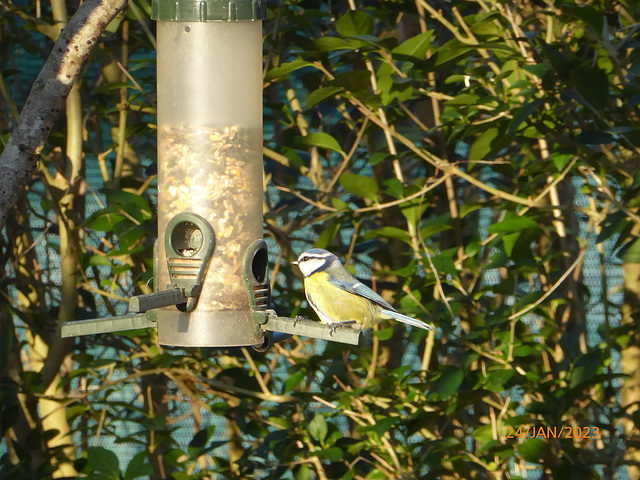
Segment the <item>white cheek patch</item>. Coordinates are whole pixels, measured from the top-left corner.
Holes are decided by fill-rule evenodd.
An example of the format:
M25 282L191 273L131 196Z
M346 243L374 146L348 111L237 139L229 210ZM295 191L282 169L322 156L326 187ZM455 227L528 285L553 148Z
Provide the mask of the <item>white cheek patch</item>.
M304 276L307 276L324 265L325 261L324 259L311 258L301 263L300 262L299 267L302 272Z

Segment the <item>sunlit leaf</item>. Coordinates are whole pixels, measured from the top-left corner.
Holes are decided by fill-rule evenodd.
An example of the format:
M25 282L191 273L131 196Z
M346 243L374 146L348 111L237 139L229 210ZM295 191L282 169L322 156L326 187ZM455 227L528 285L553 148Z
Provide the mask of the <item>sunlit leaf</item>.
M373 178L355 174L345 173L340 176L339 181L343 188L360 197L369 199L377 202L379 188L377 183Z
M492 145L494 141L500 134L498 128L491 127L485 130L481 133L471 145L469 152L469 158L472 160L479 160L487 158L490 153L493 149Z
M290 375L289 375L284 384L283 392L288 392L294 390L302 381L305 377L305 371L300 370Z
M322 52L340 50L352 50L356 48L353 44L341 38L335 37L322 37L313 42L316 49Z
M538 438L531 438L517 445L517 452L521 455L523 459L530 463L539 464L542 460L545 454L547 448L545 443L542 439Z
M629 248L627 248L624 254L624 262L631 264L640 264L640 239L635 239L631 244Z
M325 132L314 132L299 138L299 142L303 145L309 147L317 147L324 148L335 151L339 153L343 156L346 156L340 145L334 137Z
M309 67L315 67L312 63L301 59L297 59L290 62L284 63L281 65L273 68L269 70L265 76L265 81L271 81L282 77L286 77L293 72L302 68Z
M389 226L383 226L383 227L376 229L366 233L364 237L365 239L376 238L385 238L383 237L399 239L408 244L412 243L411 242L411 238L409 234L406 230L395 227Z
M325 416L319 413L316 413L313 418L308 424L309 432L317 441L323 442L327 436L328 430L327 422Z
M431 39L433 34L433 30L431 30L419 34L406 40L392 50L393 57L402 60L406 60L408 57L420 60L424 60L427 52L431 44Z
M517 232L527 228L538 227L538 223L529 217L517 215L511 212L507 212L503 220L488 227L488 233L506 233Z

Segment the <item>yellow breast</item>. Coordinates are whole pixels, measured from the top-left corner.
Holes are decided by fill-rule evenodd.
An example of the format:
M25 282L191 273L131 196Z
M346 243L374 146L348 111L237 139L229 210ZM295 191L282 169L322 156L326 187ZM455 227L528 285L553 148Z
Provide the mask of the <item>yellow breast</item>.
M378 310L372 302L365 298L345 291L328 282L328 274L324 272L317 272L305 278L304 283L306 296L310 304L314 309L322 322L327 324L350 321L356 321L359 328L368 329L378 320Z

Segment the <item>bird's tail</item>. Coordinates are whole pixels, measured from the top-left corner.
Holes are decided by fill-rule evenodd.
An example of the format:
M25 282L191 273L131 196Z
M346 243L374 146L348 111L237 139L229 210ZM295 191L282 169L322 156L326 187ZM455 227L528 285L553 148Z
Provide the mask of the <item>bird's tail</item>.
M412 318L395 311L383 309L382 308L381 313L393 318L396 320L409 325L431 331L436 330L432 326L423 322Z

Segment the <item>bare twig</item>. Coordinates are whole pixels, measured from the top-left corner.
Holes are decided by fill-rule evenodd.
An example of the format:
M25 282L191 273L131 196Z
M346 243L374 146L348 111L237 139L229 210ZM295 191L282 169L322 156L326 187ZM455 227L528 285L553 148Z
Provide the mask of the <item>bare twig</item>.
M577 257L573 263L553 285L536 301L529 305L525 308L513 314L508 318L511 320L516 318L525 314L536 307L540 304L558 288L563 282L573 271L580 263L583 257L586 252L586 246L581 249L581 250Z

